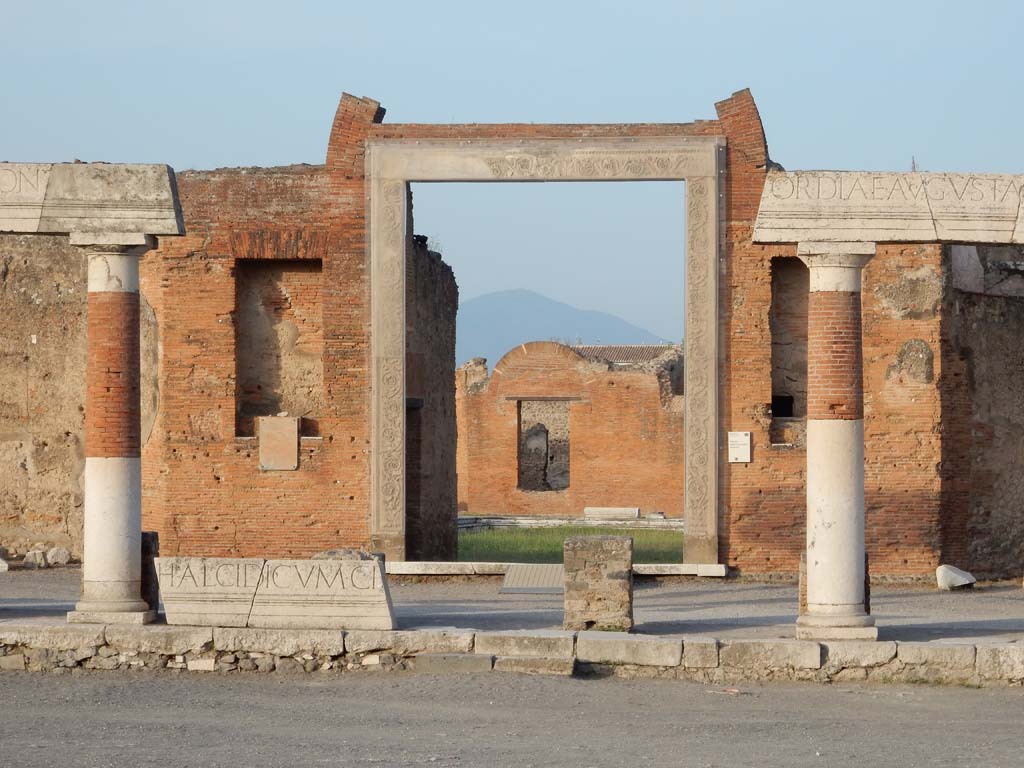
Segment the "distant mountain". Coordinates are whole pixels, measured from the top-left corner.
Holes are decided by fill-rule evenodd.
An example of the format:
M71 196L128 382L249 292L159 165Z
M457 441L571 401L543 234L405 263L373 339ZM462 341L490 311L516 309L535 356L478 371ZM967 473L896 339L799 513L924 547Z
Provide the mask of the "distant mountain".
M486 357L491 367L513 347L525 342L555 340L573 344L655 344L665 340L616 316L602 312L579 309L528 290L519 289L489 293L466 301L459 306L456 345L457 366L475 357Z

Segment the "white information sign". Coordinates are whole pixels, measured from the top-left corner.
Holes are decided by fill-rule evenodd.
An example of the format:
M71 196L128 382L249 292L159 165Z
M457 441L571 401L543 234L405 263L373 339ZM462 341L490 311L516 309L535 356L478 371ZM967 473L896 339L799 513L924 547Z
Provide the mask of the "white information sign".
M728 432L728 459L729 463L750 463L751 459L751 432L747 431L740 432Z

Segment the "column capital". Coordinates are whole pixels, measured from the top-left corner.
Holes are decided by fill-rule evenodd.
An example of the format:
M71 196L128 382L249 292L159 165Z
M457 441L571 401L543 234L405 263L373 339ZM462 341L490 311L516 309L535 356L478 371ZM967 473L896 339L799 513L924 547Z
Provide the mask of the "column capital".
M798 243L797 256L810 268L810 291L861 292L861 270L875 255L876 244L872 242L821 242L807 241Z
M83 232L72 232L69 237L69 244L105 252L121 252L122 249L141 248L140 254L155 247L155 237L144 233L120 232L87 233Z

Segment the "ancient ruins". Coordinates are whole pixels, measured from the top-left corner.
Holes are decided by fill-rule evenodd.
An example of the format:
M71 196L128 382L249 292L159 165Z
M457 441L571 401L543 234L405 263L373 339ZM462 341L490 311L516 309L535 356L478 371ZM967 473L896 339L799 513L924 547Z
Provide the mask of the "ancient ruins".
M944 562L989 575L1019 575L1024 544L1022 408L1024 300L1022 177L996 175L785 171L771 160L753 96L743 90L716 105L717 119L681 124L562 125L388 124L377 101L342 96L323 165L171 172L164 166L0 164L0 170L0 349L0 543L18 553L35 541L66 545L85 560L83 595L72 621L143 622L149 607L138 598L140 530L159 531L162 555L299 560L341 545L381 552L389 562L453 557L457 508L456 454L481 445L456 446L455 275L414 231L410 182L679 181L686 186L686 323L681 384L646 375L658 437L649 445L667 495L646 501L640 474L633 494L579 496L581 462L551 463L552 431L560 418L572 440L587 438L586 411L597 412L601 398L569 382L580 364L565 365L564 390L542 389L526 375L533 359L581 356L559 345L526 345L499 363L484 388L480 372L461 370L463 405L485 388L503 400L502 489L469 472L469 496L495 499L533 483L574 515L587 506L649 506L686 522L685 563L726 565L747 573L794 573L807 552L808 610L800 619L801 638L874 638L872 619L864 612L864 554L876 575L922 576ZM547 457L540 469L518 460L544 442ZM628 492L634 476L627 468L615 479Z
M554 342L531 342L512 349L489 372L485 360L472 360L456 370L457 460L459 511L470 515L509 515L571 518L583 516L586 507L639 507L639 514L682 518L683 471L683 353L680 345L602 346L568 346ZM622 473L629 473L629 482L622 482Z

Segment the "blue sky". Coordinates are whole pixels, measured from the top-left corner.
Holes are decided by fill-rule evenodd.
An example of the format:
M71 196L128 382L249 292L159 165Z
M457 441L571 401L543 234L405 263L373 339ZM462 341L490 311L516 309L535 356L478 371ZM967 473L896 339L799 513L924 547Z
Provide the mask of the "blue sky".
M14 161L79 159L169 163L177 169L322 161L331 119L341 90L373 97L388 107L387 121L672 122L714 117L713 102L750 86L761 110L773 158L788 168L908 169L913 155L923 170L1024 172L1018 136L1024 112L1019 44L1024 8L1020 2L632 2L396 2L387 3L218 1L161 3L0 1L4 63L0 104L0 159ZM681 189L674 184L497 186L417 185L417 230L439 239L467 297L502 288L527 287L583 307L611 311L665 336L678 336L682 279Z

